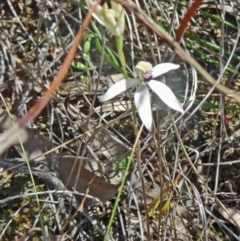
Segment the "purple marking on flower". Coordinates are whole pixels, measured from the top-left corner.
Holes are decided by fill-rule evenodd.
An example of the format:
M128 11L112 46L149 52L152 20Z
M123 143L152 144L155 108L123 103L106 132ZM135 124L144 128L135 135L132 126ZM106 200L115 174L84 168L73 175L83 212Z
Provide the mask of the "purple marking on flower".
M147 71L143 73L144 82L149 82L152 78L152 71Z

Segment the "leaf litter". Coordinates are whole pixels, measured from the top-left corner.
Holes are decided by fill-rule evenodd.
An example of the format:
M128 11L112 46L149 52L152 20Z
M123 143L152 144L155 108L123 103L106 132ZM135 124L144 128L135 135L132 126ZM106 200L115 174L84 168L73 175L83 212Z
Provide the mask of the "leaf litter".
M103 120L107 122L119 116L123 111L130 110L131 106L126 95L102 106L97 102L90 108L95 93L102 94L107 90L106 86L112 85L112 79L106 77L110 71L104 69L98 85L95 69L102 57L95 52L95 57L89 63L93 71L91 80L84 83L77 81L79 76L91 76L87 70L77 70L72 69L62 86L55 94L50 104L35 123L30 125L38 130L28 129L21 134L25 142L24 147L30 160L33 174L45 182L45 191L49 188L66 191L65 199L77 209L86 191L87 195L86 206L76 220L82 225L70 222L68 235L80 239L89 235L95 240L101 240L112 208L111 200L116 194L122 173L118 173L112 181L108 176L112 170L111 165L116 163L129 154L133 133L126 140L126 126L133 124L127 113L118 126L117 121L98 132L99 123ZM4 59L5 66L1 68L1 88L3 97L5 98L12 113L16 113L18 117L35 102L56 71L54 67L60 65L74 35L69 27L73 29L80 24L74 5L60 3L60 8L53 3L42 4L37 2L10 1L20 17L20 21L13 19L16 28L10 28L6 20L0 24L8 33L3 46L12 47L13 52L5 51L1 42L1 59ZM172 133L168 128L169 120L165 111L160 108L159 113L161 120L161 133L165 142L162 160L166 159L167 166L163 176L159 177L160 168L153 139L144 131L140 145L146 197L144 197L136 167L132 166L132 177L123 192L115 224L112 228L112 240L124 240L124 238L133 236L137 241L146 236L147 225L145 221L141 225L141 217L145 216L143 205L143 198L147 198L149 203L160 194L160 190L173 181L168 173L177 158L180 169L187 166L182 152L176 153L176 139L171 139ZM214 166L218 161L219 152L227 161L237 160L239 155L238 136L233 136L231 131L237 132L239 125L239 111L229 112L231 119L225 126L227 132L221 133L221 116L208 114L198 110L182 127L182 139L189 150L189 154L193 160L201 155L203 167L201 174L206 176L209 185L213 188L233 179L237 183L238 171L238 163L218 169ZM165 217L167 222L150 219L152 240L157 240L156 233L160 232L162 237L173 238L176 234L178 239L189 240L203 237L203 228L207 224L204 215L200 215L204 210L200 204L200 198L204 199L206 210L212 203L211 198L207 198L210 194L200 188L195 189L196 178L188 168L177 187L179 194L174 196L170 211ZM227 210L216 207L215 219L209 214L208 218L212 221L207 230L209 240L221 240L222 235L235 239L227 231L221 232L223 218L229 228L238 234L238 225L236 193L240 191L237 184L236 189L224 191L220 194ZM17 179L18 175L30 173L25 165L15 166L25 163L22 150L17 142L6 154L1 157L0 166L10 174L4 173L1 180L5 180L2 187L7 188L9 184L8 180ZM57 204L53 198L45 210L56 217L58 229L49 227L50 239L63 240L62 238L72 240L65 235L57 235L65 219L59 217L71 213L60 197ZM30 232L36 218L27 218L24 228L15 226L8 221L2 237L24 237L26 229ZM206 39L206 29L212 41L219 43L218 36L210 30L213 22L198 13L197 20L205 25L203 30L198 26L197 31ZM148 55L151 44L146 39L147 32L145 28L140 34L143 50L136 47L134 59L146 55L149 61L157 57ZM185 83L192 84L186 81L187 76L183 73L183 77L178 80L178 76L166 76L167 83L178 92L185 89ZM37 10L42 10L51 20L44 20L40 35L32 37L36 24L33 17ZM203 58L193 49L196 58L212 72L217 66L208 59ZM27 207L30 212L36 211L33 200L31 200L32 206L28 206L28 201L24 196L18 206L20 211ZM197 99L207 94L210 88L199 78L199 89ZM3 133L12 123L5 111L0 110L6 120L0 125ZM5 17L13 20L6 3L1 3L1 11L5 10ZM37 58L32 50L37 46L36 38L41 38L42 42L38 49L41 53ZM239 76L226 74L224 81L232 79L231 84L238 83ZM154 36L150 35L155 47L163 50L164 44L159 40L155 42ZM214 92L210 99L214 105L219 105L218 92ZM158 12L161 22L167 22L172 12L168 11L164 17ZM54 26L54 17L63 19L59 23L60 34ZM151 11L156 12L161 5L151 4ZM106 34L108 47L112 50L111 38ZM230 98L226 97L226 105L236 105ZM93 203L98 204L95 211L86 207ZM79 135L81 137L69 143L63 143ZM35 233L32 229L33 237L41 237L41 232ZM16 60L16 55L23 59L23 65ZM19 21L26 27L25 32L20 28ZM19 46L23 51L17 52L13 45ZM60 146L46 155L42 155L56 146ZM16 207L11 205L11 214L15 213ZM232 219L228 216L227 211L235 214ZM207 51L208 55L217 56L213 51ZM38 185L38 192L42 191L41 181ZM235 62L231 61L231 68L236 68ZM54 12L57 8L63 11L59 14ZM51 218L46 216L47 221L51 225ZM214 179L220 172L220 180ZM25 188L32 191L31 184ZM132 32L137 37L137 28ZM14 72L14 65L20 72ZM54 207L61 210L53 212ZM64 46L60 43L64 37ZM228 4L224 11L229 11ZM233 87L238 91L238 84ZM66 26L63 21L71 23ZM68 83L75 84L69 88ZM50 30L46 34L44 28ZM30 68L30 76L26 70ZM126 36L126 41L132 42ZM230 143L227 134L232 139ZM155 215L160 210L155 209ZM108 66L104 60L104 67ZM74 227L78 227L79 234ZM213 166L204 166L208 163ZM217 4L216 9L221 10ZM36 86L31 86L32 81ZM189 30L196 32L194 28ZM14 220L9 216L8 220ZM141 1L143 7L145 2ZM33 78L38 75L37 80ZM7 201L4 205L9 205ZM94 112L89 111L93 108Z

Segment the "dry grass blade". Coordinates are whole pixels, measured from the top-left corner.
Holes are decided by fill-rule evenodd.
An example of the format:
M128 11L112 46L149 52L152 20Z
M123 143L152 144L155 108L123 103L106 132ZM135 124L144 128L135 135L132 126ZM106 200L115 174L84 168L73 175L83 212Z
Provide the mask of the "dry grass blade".
M112 199L116 195L119 185L114 185L107 182L102 178L99 177L85 168L83 163L80 158L72 156L60 156L53 159L54 164L54 168L59 175L60 180L64 183L70 191L74 186L76 190L81 193L85 193L88 187L90 191L86 194L88 194L99 199L103 202Z

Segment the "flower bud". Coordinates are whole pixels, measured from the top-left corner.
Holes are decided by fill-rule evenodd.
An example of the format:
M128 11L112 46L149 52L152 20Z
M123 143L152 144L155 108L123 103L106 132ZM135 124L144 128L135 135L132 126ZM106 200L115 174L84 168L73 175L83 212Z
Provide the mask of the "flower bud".
M120 36L123 34L125 26L124 10L121 5L112 1L111 2L111 8L109 8L107 3L105 2L102 6L98 5L96 8L95 12L93 14L94 18L101 24L107 28L114 36ZM90 8L96 3L91 0L86 0L89 9Z

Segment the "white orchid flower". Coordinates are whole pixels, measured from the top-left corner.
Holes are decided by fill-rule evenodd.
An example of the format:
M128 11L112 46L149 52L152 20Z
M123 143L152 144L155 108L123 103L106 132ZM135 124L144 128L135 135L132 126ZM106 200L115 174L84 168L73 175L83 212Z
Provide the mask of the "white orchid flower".
M155 80L153 78L168 72L168 71L177 69L181 66L175 64L169 63L163 63L152 67L151 63L143 61L141 61L136 65L135 70L138 78L134 79L125 79L121 80L110 87L107 92L103 95L98 97L99 101L103 102L111 99L119 94L124 91L135 86L136 86L136 90L134 96L134 101L139 115L143 123L149 131L151 130L152 124L152 113L151 108L149 86L151 90L153 90L162 101L171 108L182 113L184 113L181 105L170 88L165 84Z
M94 18L101 24L107 28L114 36L120 36L123 34L125 25L124 10L121 5L113 1L110 1L111 5L111 8L108 7L108 3L106 2L102 5L104 6L98 5L96 8L94 13L93 14ZM91 8L94 4L95 6L95 2L91 0L86 0L86 1L88 8Z

